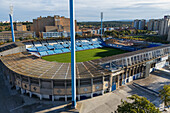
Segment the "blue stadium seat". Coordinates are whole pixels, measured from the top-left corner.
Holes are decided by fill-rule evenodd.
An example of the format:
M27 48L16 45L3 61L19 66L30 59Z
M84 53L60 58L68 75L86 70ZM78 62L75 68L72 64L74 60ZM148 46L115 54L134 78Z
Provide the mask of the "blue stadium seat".
M49 50L53 50L54 48L52 45L48 45L47 47Z
M94 49L95 47L91 45L87 46L91 49Z
M100 46L100 48L104 46L100 45L98 45L99 48Z
M71 43L68 43L69 46L71 46Z
M81 46L82 44L78 42L76 44L77 46Z
M83 46L84 51L85 50L90 48L87 46Z
M44 52L39 52L40 56L44 56L48 55L46 51L42 51Z
M43 51L47 51L48 50L46 46L38 46L40 47L36 47L39 52Z
M54 44L53 46L57 49L63 49L65 47L59 44Z
M98 45L94 45L93 44L94 48L98 48Z
M76 49L79 51L80 50L85 50L81 47L77 47Z
M91 42L88 42L90 45L94 43Z
M28 48L26 49L30 52L37 52L37 49L34 47L30 48Z
M90 44L87 42L82 42L83 47L84 46L88 46Z
M62 50L55 50L53 51L57 54L63 53Z
M68 44L64 44L62 45L66 48L70 46Z
M62 49L63 52L70 52L70 50L66 48Z
M96 45L100 44L96 41L93 41L91 42L95 45Z
M50 55L52 55L56 53L52 50L49 50L46 52Z

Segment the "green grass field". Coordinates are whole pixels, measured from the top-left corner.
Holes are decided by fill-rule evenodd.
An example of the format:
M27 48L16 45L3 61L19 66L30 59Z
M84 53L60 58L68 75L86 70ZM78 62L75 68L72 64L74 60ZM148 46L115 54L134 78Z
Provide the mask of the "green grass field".
M97 59L98 59L109 56L120 54L127 52L128 51L118 50L120 49L108 48L97 48L99 49L95 49L80 51L76 52L76 61L79 62L83 62L92 60ZM67 63L71 62L71 53L66 53L62 54L60 54L49 56L45 56L41 58L48 61L54 61L58 62Z

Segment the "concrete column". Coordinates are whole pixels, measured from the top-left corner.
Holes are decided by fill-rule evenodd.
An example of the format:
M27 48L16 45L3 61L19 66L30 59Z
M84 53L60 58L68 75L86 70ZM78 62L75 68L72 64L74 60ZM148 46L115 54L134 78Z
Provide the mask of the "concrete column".
M67 84L66 79L64 84L65 86L65 95L67 95Z
M91 91L93 94L93 78L91 78Z
M132 75L133 76L135 71L135 67L131 70L133 70Z
M80 95L80 86L81 88L80 83L81 82L79 78L78 81L78 95Z
M139 61L142 62L142 55L140 53L139 57Z
M126 83L127 75L128 73L128 69L126 69L125 76L125 85Z
M78 101L80 101L80 95L78 95Z
M128 61L126 57L125 59L125 63L126 61L125 65L128 66Z
M103 85L101 86L103 86L102 95L104 94L104 77L103 75L102 80Z
M93 93L91 93L91 98L93 98Z
M121 86L123 86L122 83L123 83L123 79L124 73L121 73L121 79L122 81Z
M56 100L55 99L53 95L52 97L52 101Z
M112 62L110 62L110 68L112 71Z
M39 96L40 100L42 100L42 95L40 93Z
M112 81L113 77L114 76L110 75L110 87L109 85L110 89L109 87L109 92L111 92L112 86Z
M67 102L67 95L65 95L65 102Z
M118 83L117 88L119 88L119 81L120 83L119 79L119 75L117 75L117 85Z
M132 65L131 57L127 58L129 59L130 65Z
M140 66L137 66L135 72L137 75L138 73L137 72L139 67Z
M152 51L152 58L155 58L155 53L156 52Z
M30 98L32 98L32 92L30 90L29 93Z
M124 59L122 57L121 61L121 65L124 66ZM125 63L125 65L126 65L126 64Z
M165 55L164 54L163 49L159 50L161 51L161 56Z
M52 92L52 97L54 94L54 89L53 80L51 80L51 84Z
M150 51L151 57L152 60L153 58L152 51L151 53Z
M21 88L21 94L24 94L25 92L25 90Z
M102 95L104 95L104 90L102 90Z
M31 89L31 81L30 77L28 77L28 81L29 87L29 92Z
M130 67L129 72L129 78L131 76L132 70Z
M41 80L39 78L39 86L41 90Z
M154 52L154 58L158 57L157 56L157 54L155 50Z
M17 86L16 85L16 90L19 90L21 88Z
M142 67L142 76L141 74L142 78L144 74L144 66L142 65L141 69Z

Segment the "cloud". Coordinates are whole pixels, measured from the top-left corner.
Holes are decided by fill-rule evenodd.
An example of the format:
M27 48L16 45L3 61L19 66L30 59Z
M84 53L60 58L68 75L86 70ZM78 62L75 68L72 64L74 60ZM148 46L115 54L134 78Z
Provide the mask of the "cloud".
M75 0L76 15L76 19L79 21L99 21L100 19L100 12L104 12L104 19L107 20L117 20L143 18L149 19L150 18L162 18L163 16L164 15L169 13L170 11L170 1L168 0ZM0 17L0 21L8 20L9 6L11 2L14 6L14 20L24 21L25 20L31 20L40 16L47 16L60 15L68 17L68 0L0 0L0 12L1 10Z

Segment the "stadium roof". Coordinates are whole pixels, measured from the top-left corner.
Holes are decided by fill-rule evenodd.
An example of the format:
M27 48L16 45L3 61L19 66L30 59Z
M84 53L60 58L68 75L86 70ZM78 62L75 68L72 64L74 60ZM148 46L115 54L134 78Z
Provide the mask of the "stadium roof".
M66 63L50 62L46 61L28 54L19 53L19 54L4 56L5 57L1 57L2 62L11 70L19 74L27 76L32 77L43 79L71 79L71 67L70 63ZM110 72L97 65L94 64L90 61L85 62L77 63L76 68L77 74L77 78L91 78L95 77L102 76L109 74Z

